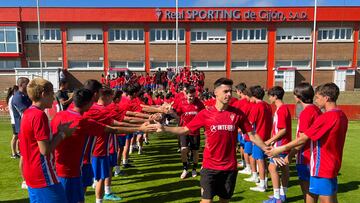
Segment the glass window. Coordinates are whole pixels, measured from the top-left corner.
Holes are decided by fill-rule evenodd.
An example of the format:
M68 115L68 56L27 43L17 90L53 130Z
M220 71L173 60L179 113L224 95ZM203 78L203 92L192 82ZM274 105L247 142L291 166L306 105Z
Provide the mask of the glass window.
M165 35L167 35L167 31L166 30L162 30L161 38L163 38L160 40L167 40L167 36Z
M340 39L340 31L341 30L337 29L335 31L335 39Z
M156 30L156 40L161 40L161 30Z
M317 67L331 67L332 65L332 61L317 61L316 64Z
M139 40L142 41L144 40L144 31L143 30L139 30Z
M203 39L201 40L207 40L207 35L208 33L207 32L203 32L202 35Z
M87 62L85 61L69 61L69 68L87 68Z
M202 40L202 33L201 32L197 32L196 35L196 40Z
M232 61L232 66L233 70L235 68L247 68L248 66L248 62L246 61L235 61L233 63Z
M258 66L258 68L261 67L265 67L265 61L249 61L249 67L257 68Z
M250 40L254 40L255 36L254 32L256 31L254 30L250 30Z
M126 30L120 30L120 33L117 35L121 35L117 38L123 41L127 40L126 39Z
M150 32L150 41L155 41L155 31L153 28Z
M266 40L266 29L261 29L261 40Z
M260 34L261 30L255 30L255 38L256 40L260 40Z
M91 40L91 35L89 34L86 35L86 40Z
M197 68L207 68L207 62L192 62L192 67Z
M15 43L7 43L6 47L7 45L7 50L5 51L10 52L17 52L17 44Z
M180 41L183 41L185 38L185 31L182 29L180 29L179 32L180 37Z
M151 62L151 69L160 68L166 68L167 66L167 62L164 62L155 61Z
M128 30L127 33L127 40L133 40L133 35L131 34L133 34L132 31L133 30Z
M237 36L238 34L237 38L238 36L238 40L242 40L243 38L243 31L242 30L238 30Z
M191 32L191 41L196 41L196 32Z
M115 68L126 68L127 66L127 62L121 61L111 61L110 63L110 67Z
M62 62L46 62L46 67L62 67Z
M9 42L16 42L16 31L6 31L6 41Z
M336 60L337 61L333 61L333 65L334 67L345 66L345 67L349 66L350 62L350 61Z
M143 68L144 67L144 63L142 62L128 62L128 68Z
M232 41L236 41L237 39L237 30L232 30Z
M92 68L103 67L103 62L99 61L94 61L96 62L88 62L88 67L90 68L94 67Z
M5 43L0 43L0 52L5 52L6 51L5 48Z
M309 66L309 61L293 61L292 64L292 66L302 68L308 68Z
M224 61L209 61L208 64L208 68L224 68L224 63L225 65Z
M4 42L5 40L5 36L4 31L1 31L0 29L0 42Z
M249 38L248 34L248 30L243 30L243 38L244 40L248 40Z
M103 40L102 34L98 34L98 40Z
M173 30L168 30L168 40L175 40L175 38L173 38Z
M291 65L291 61L276 61L276 65L274 66L279 67L290 67Z
M109 39L110 41L114 41L115 40L114 35L114 30L110 30L109 35Z
M352 33L352 29L346 29L346 39L351 39Z

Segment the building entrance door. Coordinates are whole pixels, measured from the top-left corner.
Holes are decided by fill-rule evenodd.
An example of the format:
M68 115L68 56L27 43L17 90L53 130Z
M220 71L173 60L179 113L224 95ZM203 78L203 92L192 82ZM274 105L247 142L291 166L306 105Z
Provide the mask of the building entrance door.
M345 91L346 83L346 70L335 70L334 81L335 84L339 87L340 91Z

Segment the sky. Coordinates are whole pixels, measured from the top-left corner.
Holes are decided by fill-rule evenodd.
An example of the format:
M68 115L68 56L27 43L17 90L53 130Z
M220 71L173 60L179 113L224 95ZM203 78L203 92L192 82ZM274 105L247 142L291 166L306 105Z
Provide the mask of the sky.
M39 0L41 7L175 7L175 0ZM259 7L282 6L313 6L315 0L179 0L179 7ZM318 6L360 6L360 0L318 0ZM0 7L31 7L36 6L36 0L0 0Z

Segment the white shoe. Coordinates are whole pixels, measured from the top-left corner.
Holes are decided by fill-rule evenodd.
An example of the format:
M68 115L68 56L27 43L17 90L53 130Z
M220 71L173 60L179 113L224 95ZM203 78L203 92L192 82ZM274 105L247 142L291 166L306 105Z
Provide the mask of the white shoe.
M192 177L196 177L197 175L197 171L196 170L192 170Z
M97 181L94 181L92 185L92 188L95 189L96 187Z
M132 154L134 149L133 150L133 146L130 146L129 150L129 154Z
M25 181L23 181L21 185L21 188L24 189L28 189L28 187Z
M143 154L142 153L142 147L139 147L138 152L139 155Z
M267 181L265 181L265 189L269 188L268 187ZM255 184L258 186L260 186L260 182Z
M183 171L180 177L181 179L185 179L187 177L188 171L187 170L183 170Z
M260 192L265 192L266 190L266 188L265 187L257 186L255 187L250 187L250 190Z
M251 175L252 171L251 173L251 169L250 169L244 168L246 169L240 170L237 172L241 174Z
M243 179L246 180L244 181L257 183L259 182L259 179L257 178L255 178L252 176L248 178Z

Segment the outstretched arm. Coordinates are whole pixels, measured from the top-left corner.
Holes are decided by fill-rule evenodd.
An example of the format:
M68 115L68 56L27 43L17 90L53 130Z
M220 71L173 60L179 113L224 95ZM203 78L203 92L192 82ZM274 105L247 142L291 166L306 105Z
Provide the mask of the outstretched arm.
M266 154L269 156L275 156L281 154L283 152L288 151L296 147L304 145L309 138L309 137L304 134L305 133L300 133L300 136L296 139L285 145L275 148L274 147L271 151L267 151Z

